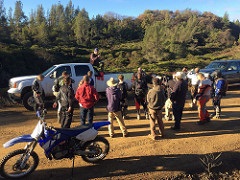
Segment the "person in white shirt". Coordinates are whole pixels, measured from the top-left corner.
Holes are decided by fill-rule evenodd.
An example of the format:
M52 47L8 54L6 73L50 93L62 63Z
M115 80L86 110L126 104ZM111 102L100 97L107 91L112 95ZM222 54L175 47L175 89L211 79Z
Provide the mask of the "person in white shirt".
M190 85L191 91L190 89L191 95L191 102L190 104L191 108L195 109L197 107L195 102L194 104L193 101L195 96L196 96L198 88L199 80L197 76L199 72L200 68L196 67L198 68L196 68L188 73L188 75L187 76L189 80L190 78Z

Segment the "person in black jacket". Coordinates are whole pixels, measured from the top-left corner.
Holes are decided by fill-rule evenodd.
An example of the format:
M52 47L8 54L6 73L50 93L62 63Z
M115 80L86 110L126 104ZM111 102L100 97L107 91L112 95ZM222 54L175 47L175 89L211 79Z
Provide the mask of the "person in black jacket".
M62 76L60 76L54 80L54 84L52 88L53 92L53 94L56 98L58 96L60 88L64 85L64 79L68 78L69 77L71 76L66 72L68 71L63 71L61 75ZM58 122L61 123L60 121L60 117L61 105L59 101L58 103L58 107L57 114ZM74 83L74 81L75 80L71 79L71 83L72 83ZM72 88L72 84L71 85Z
M137 119L139 120L141 119L140 110L140 105L142 105L144 109L144 114L145 112L146 119L149 119L147 106L146 97L148 90L147 82L146 82L145 78L143 78L141 73L139 73L137 74L137 78L134 82L133 85L134 95L135 105L137 112Z
M36 112L39 108L42 109L44 108L43 95L43 89L41 83L44 80L44 76L41 74L39 74L33 82L32 87L33 95L35 102L34 109Z
M173 114L175 119L175 125L170 128L174 130L178 130L180 129L180 125L182 117L182 114L185 103L186 95L188 88L188 84L186 80L184 80L185 76L183 73L184 72L177 72L176 74L176 78L177 80L173 88L173 90L170 98L172 102Z
M70 128L71 122L72 122L73 112L74 108L73 110L74 93L73 90L71 86L71 78L69 77L67 77L63 79L63 86L60 87L58 96L56 97L56 101L53 105L54 108L58 107L57 106L57 102L60 102L61 107L60 112L60 119L61 127L64 128Z
M117 86L121 91L122 96L121 97L120 103L121 107L121 111L123 119L126 119L127 117L128 100L127 97L128 99L128 84L124 81L124 77L121 73L118 77L119 82Z

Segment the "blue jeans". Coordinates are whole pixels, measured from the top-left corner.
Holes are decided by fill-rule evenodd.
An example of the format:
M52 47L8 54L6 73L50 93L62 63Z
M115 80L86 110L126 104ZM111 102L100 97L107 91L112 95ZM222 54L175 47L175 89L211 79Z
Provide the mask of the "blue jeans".
M88 108L80 107L80 125L85 125L86 123L86 119L88 116L88 124L92 125L93 121L94 107Z
M180 105L175 103L172 104L174 119L175 117L174 121L175 119L175 128L180 128L181 121L182 117L182 113L183 111L184 105Z

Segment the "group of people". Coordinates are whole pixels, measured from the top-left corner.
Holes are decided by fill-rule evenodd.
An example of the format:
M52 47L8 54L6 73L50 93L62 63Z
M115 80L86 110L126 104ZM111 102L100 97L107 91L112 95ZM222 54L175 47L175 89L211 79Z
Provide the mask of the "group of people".
M228 89L227 82L223 77L220 71L216 71L208 77L205 77L204 74L200 73L200 69L196 68L190 72L186 71L186 66L181 72L173 73L173 78L167 82L166 86L168 98L165 104L165 119L168 120L171 118L175 120L175 126L171 128L175 130L180 130L180 124L183 108L184 107L186 94L190 86L191 102L190 104L193 109L198 108L198 112L199 120L197 123L198 125L202 125L210 121L211 118L218 119L220 118L221 109L220 105L222 97L226 95L227 87ZM209 113L206 107L207 102L212 98L213 102L214 114L209 114ZM171 106L173 110L173 114L170 118L170 110Z
M156 139L156 121L161 135L164 138L163 108L165 106L165 120L175 120L174 126L171 127L172 130L179 130L181 127L181 123L188 87L190 87L191 97L191 107L194 108L198 105L198 112L199 120L197 124L202 125L210 121L211 116L210 115L206 108L206 104L212 96L213 100L213 106L215 111L214 118L219 118L221 110L220 106L221 98L225 95L227 88L227 81L222 77L221 72L217 72L208 78L199 72L200 68L196 68L188 73L186 66L182 71L172 73L172 77L166 81L157 76L152 78L151 87L147 84L146 74L140 67L133 76L132 81L132 88L136 110L136 117L138 120L142 119L140 106L143 107L145 118L150 120L150 132L149 137L154 140ZM92 77L93 72L89 71L79 83L78 88L75 93L72 87L73 81L65 70L60 77L56 78L52 89L56 99L53 105L54 108L58 107L57 113L59 122L62 128L70 128L72 120L74 108L74 100L78 102L80 109L80 125L90 125L93 123L94 111L94 107L99 99L99 95L94 86L94 81ZM124 80L124 76L119 74L118 79L110 78L107 82L106 95L108 102L107 107L108 115L108 119L111 123L109 126L109 136L114 138L114 119L116 119L124 137L128 136L128 131L124 122L127 118L128 98L128 85ZM35 110L45 107L42 99L43 91L41 84L44 78L44 75L38 75L34 81L32 86L33 94L35 101ZM100 59L99 61L98 49L95 49L93 53L90 56L90 63L99 67Z

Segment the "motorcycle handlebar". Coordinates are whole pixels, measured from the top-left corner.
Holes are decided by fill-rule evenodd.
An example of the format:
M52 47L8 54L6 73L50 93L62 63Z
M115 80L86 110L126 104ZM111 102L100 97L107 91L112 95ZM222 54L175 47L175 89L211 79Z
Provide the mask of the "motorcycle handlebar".
M43 118L43 120L46 114L47 114L47 110L45 109L40 109L36 111L36 116L39 118Z

